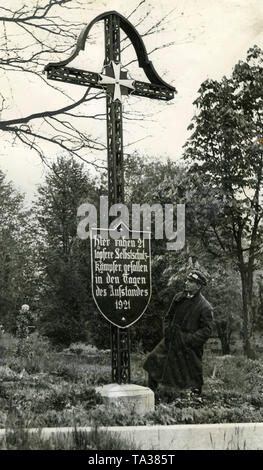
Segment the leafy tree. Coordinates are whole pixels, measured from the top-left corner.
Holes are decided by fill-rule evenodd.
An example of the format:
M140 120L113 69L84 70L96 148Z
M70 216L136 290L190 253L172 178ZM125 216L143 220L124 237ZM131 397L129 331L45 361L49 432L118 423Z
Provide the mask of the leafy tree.
M209 301L213 306L215 332L221 341L222 355L231 354L231 341L234 332L240 331L242 304L240 280L236 272L230 269L226 270L220 263L213 265L213 276L210 280L208 287L204 290L204 294Z
M37 273L35 267L35 250L34 235L32 232L32 223L29 212L24 209L23 203L24 197L6 179L4 174L0 169L0 272L0 303L1 321L7 329L15 329L15 325L16 317L22 304L26 302L32 305L36 291L37 279Z
M154 234L155 230L153 218L152 223L152 298L148 308L140 321L131 330L133 342L139 341L144 349L151 350L162 337L162 318L167 309L174 294L183 288L183 282L187 273L193 268L200 269L205 272L209 279L208 287L204 290L204 294L214 307L214 334L220 337L223 354L228 354L230 350L230 342L233 332L239 330L242 307L241 296L241 284L231 263L221 259L215 258L214 254L209 252L200 238L199 218L206 225L216 206L213 193L208 200L206 192L203 199L196 196L193 187L194 175L190 174L176 162L162 162L158 160L153 161L147 158L142 159L139 155L128 156L126 163L126 201L142 204L146 202L150 204L159 203L164 207L165 202L175 205L179 203L186 203L186 235L184 249L177 251L167 251L166 240L154 240ZM176 214L174 214L174 230L176 230ZM201 195L204 189L200 183Z
M99 192L95 184L83 170L83 166L72 159L68 160L59 157L57 162L53 164L52 171L46 178L45 184L41 185L38 190L38 196L35 206L36 217L39 225L39 249L42 284L42 291L40 297L40 304L42 315L42 328L45 334L51 338L55 343L68 344L73 341L86 339L87 335L86 322L91 319L95 308L91 297L90 256L89 241L83 241L77 238L77 210L80 204L85 200L96 203Z
M152 296L148 308L140 320L135 325L131 327L131 338L134 346L138 345L148 351L152 349L162 337L163 333L162 324L162 318L167 309L174 294L173 276L186 264L189 256L185 250L177 251L167 251L167 240L164 234L164 239L155 239L155 217L152 215L151 230L151 254L152 276ZM126 189L125 202L129 207L133 204L148 204L152 206L159 203L163 209L165 204L174 204L174 230L176 230L176 208L175 204L183 201L186 183L184 170L175 163L170 161L164 162L152 159L135 154L126 156L125 165L125 191Z
M230 78L223 77L222 81L206 80L201 86L195 104L197 111L190 126L193 132L186 145L185 158L189 163L193 184L189 194L190 206L200 208L195 214L195 225L196 235L200 237L206 249L216 258L233 264L240 275L242 292L243 332L244 353L250 357L254 357L253 338L253 312L254 272L262 261L262 195L263 149L261 142L262 133L263 101L262 91L263 83L263 74L262 70L263 51L255 45L248 53L245 61L240 61L235 67Z
M66 159L62 157L58 157L57 162L52 165L52 169L46 177L44 185L40 185L38 189L38 198L35 206L37 219L44 235L44 242L50 247L56 249L66 260L71 252L74 243L76 239L76 224L77 210L80 204L85 201L96 202L97 195L96 182L91 180L89 176L84 172L83 165L79 164L73 159Z

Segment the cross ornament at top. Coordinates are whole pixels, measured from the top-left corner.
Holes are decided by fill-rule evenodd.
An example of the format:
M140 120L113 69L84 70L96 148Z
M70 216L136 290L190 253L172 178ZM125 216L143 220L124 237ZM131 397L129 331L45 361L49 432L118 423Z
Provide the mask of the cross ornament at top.
M45 68L48 79L85 86L91 88L102 89L106 91L107 142L108 156L108 167L109 199L111 204L123 201L123 147L122 114L122 96L131 95L166 101L172 100L176 91L173 86L169 85L160 78L148 57L142 38L130 22L116 11L104 13L95 18L81 33L77 42L76 48L68 59L55 63L49 63ZM98 73L72 67L67 65L77 57L80 51L85 49L85 45L90 31L94 24L104 19L105 31L105 55L103 73ZM120 33L121 29L126 34L135 50L139 66L144 72L149 81L145 82L127 78L127 71L121 67L121 46Z
M128 95L128 89L133 90L135 89L133 84L134 80L127 78L127 71L121 69L121 63L116 64L115 62L111 61L110 64L105 66L105 74L99 74L99 83L102 85L107 85L107 91L111 94L113 101L119 100L121 103L122 99L122 95Z
M103 88L108 91L113 89L113 101L117 100L121 101L121 96L125 94L132 94L136 96L142 96L154 99L168 101L174 98L176 91L174 87L169 85L160 78L149 59L143 42L141 37L137 31L129 21L117 12L113 11L104 13L95 18L88 26L84 28L80 35L75 49L68 59L58 62L49 63L45 68L48 79L69 83L87 86L95 88ZM105 57L104 64L105 74L102 74L68 66L69 63L77 57L80 51L85 49L86 40L92 27L103 19L105 23ZM124 31L134 47L137 57L139 66L143 69L149 82L144 82L136 80L129 80L127 77L127 71L122 70L120 57L121 53L120 34L120 28Z

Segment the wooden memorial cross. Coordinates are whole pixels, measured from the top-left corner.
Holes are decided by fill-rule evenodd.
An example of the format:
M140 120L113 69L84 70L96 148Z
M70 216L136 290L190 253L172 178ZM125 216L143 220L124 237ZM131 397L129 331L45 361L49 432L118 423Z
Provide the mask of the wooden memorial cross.
M122 96L131 94L148 98L167 101L173 99L176 90L161 79L158 75L149 59L142 39L131 23L121 15L113 10L97 16L88 26L83 29L78 39L76 47L69 59L55 63L49 63L45 68L48 79L106 90L107 141L108 163L108 186L109 206L118 203L124 203L123 139L122 118ZM104 73L96 73L67 66L84 48L90 30L94 24L104 19L105 29L105 50ZM113 383L130 383L130 367L129 328L120 328L111 324L112 374ZM139 65L144 71L150 83L129 79L127 77L127 71L121 69L121 59L120 29L124 31L134 47Z

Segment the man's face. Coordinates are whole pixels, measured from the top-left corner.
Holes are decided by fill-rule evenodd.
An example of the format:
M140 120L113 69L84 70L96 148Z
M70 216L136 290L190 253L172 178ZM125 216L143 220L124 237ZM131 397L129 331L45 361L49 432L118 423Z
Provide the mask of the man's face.
M198 291L200 288L200 284L191 279L189 279L187 278L185 282L185 286L184 288L185 292L191 296L195 295Z

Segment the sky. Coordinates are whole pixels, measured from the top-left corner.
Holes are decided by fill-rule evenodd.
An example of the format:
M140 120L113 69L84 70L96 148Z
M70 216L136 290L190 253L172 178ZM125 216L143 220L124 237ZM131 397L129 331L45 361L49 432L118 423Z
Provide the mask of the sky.
M142 120L130 121L125 124L124 141L126 153L139 152L141 156L148 155L154 158L171 158L172 160L180 158L183 146L189 134L187 128L195 111L193 104L200 84L208 78L220 80L223 75L229 75L236 62L245 58L247 50L255 44L263 48L263 0L147 0L141 8L148 9L151 13L145 23L137 28L142 35L150 21L157 21L170 12L169 21L161 33L152 35L145 43L148 51L167 43L174 42L170 47L161 48L151 55L152 62L159 75L167 82L175 86L178 92L174 100L169 105L144 99L126 98L124 104L124 109L147 117ZM2 141L2 149L0 153L0 168L7 172L8 178L12 180L18 189L26 193L27 201L31 199L36 189L36 185L42 182L47 170L34 152L22 146L11 146L9 142ZM32 83L29 91L28 77L20 75L19 79L12 76L12 87L19 91L15 100L15 107L9 111L9 116L15 115L18 109L21 114L44 109L47 104L56 103L56 95L43 95L40 83ZM87 1L82 0L83 8L81 18L88 23L97 15L108 10L115 10L125 16L129 15L138 4L140 0L125 2L121 0L101 0ZM99 65L96 52L100 45L95 43L91 46L87 45L85 52L75 63L69 65L78 66L83 62L88 63L87 70L101 71L96 69ZM66 84L64 89L77 99L82 93L82 88ZM98 129L94 127L94 135L99 136L106 141L106 124L100 121ZM134 79L141 79L141 71L133 64L132 71ZM10 83L6 82L6 88L1 90L3 95L10 93ZM54 151L47 147L47 154L54 155ZM23 4L22 0L14 0L14 4ZM138 17L132 15L130 21L135 21ZM34 0L29 0L27 4L34 4Z

